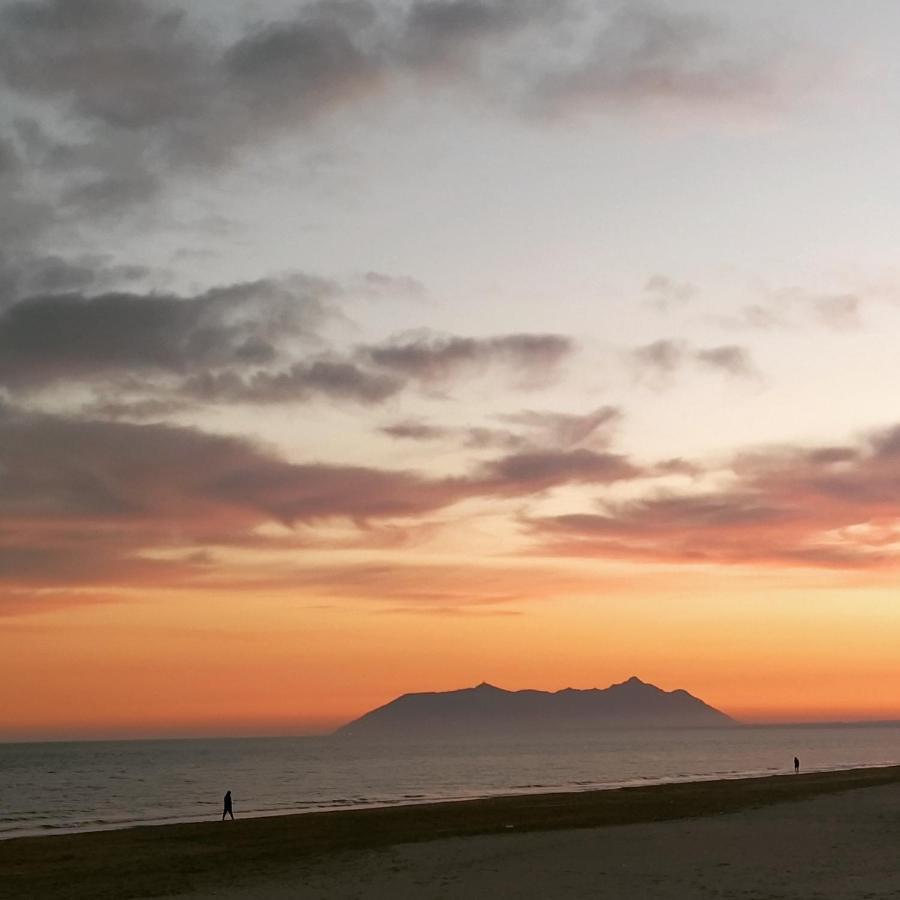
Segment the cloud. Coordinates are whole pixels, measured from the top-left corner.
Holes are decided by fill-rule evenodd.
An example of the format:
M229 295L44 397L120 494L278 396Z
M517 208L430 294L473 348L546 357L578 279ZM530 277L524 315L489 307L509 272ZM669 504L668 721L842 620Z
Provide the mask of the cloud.
M208 514L215 512L226 522L255 523L264 519L291 522L331 516L358 518L417 514L447 505L468 491L464 485L447 481L432 481L412 473L319 463L289 464L259 449L247 440L210 434L192 428L83 420L9 411L0 420L0 460L4 490L0 510L7 517L26 518L37 513L63 520L100 516L126 523L160 519L205 522Z
M63 0L7 4L0 8L0 85L16 98L15 113L0 123L5 145L26 162L15 184L4 191L5 208L19 191L19 230L29 225L33 241L61 222L79 226L142 209L172 188L174 178L207 176L239 161L248 149L269 145L285 134L303 134L321 114L361 100L376 90L381 63L373 52L361 46L361 19L347 19L348 3L304 4L290 22L269 23L227 40L218 24L204 21L188 3L181 9L140 0L90 0L74 5Z
M431 425L424 422L413 420L405 420L380 427L379 431L391 437L403 440L418 441L431 441L442 440L452 433L450 429Z
M148 203L167 184L167 176L181 172L193 175L235 161L245 148L271 142L283 134L299 132L321 113L363 98L377 88L379 62L375 54L361 45L364 17L347 17L348 3L305 3L291 21L263 24L228 41L186 4L182 9L136 0L86 0L75 7L64 0L7 4L0 13L0 79L32 109L18 138L29 147L33 170L62 179L55 216L72 214L98 216ZM375 10L361 2L357 8Z
M742 347L734 345L725 345L698 350L694 355L697 362L706 367L722 371L729 375L736 377L753 377L756 373L748 351Z
M716 317L717 322L731 328L750 328L756 330L792 329L808 328L810 324L845 333L859 330L864 325L863 310L876 299L891 300L891 293L876 285L864 285L862 289L842 291L828 291L810 290L796 286L762 291L762 302L747 305L741 308L737 317Z
M323 397L336 401L349 401L361 404L381 403L401 391L405 384L401 379L365 370L351 363L326 359L320 359L307 363L297 363L282 371L256 371L246 376L230 371L217 373L207 372L193 376L181 386L180 393L204 402L266 404L304 401L316 397Z
M786 327L787 323L783 311L760 304L751 304L741 308L739 324L758 330L766 331Z
M420 300L427 296L427 291L424 285L418 280L409 276L397 276L375 271L367 271L362 278L362 288L368 295L376 297L391 297L407 299Z
M362 14L352 24L341 20L345 5L333 3L313 5L302 11L296 20L269 25L259 32L245 36L228 48L223 57L227 89L239 99L241 107L254 123L278 129L289 123L302 123L322 111L363 99L379 90L386 73L383 61L360 45L361 34L374 18L374 7L356 3L356 9Z
M861 324L860 312L862 304L861 298L854 294L836 294L814 298L812 302L815 315L819 322L832 329L839 331L854 330L859 328Z
M222 89L214 74L213 49L201 31L192 29L183 12L149 3L90 0L75 5L62 0L9 3L0 8L0 83L14 99L8 117L0 117L0 131L5 129L26 161L15 188L21 201L30 204L27 235L19 242L29 248L62 222L80 228L93 219L119 215L148 205L167 185L167 176L187 162L190 148L201 142L207 147L226 146L197 124L205 121ZM209 162L211 150L202 155Z
M183 374L210 366L259 365L277 360L281 343L287 338L310 340L327 315L327 302L337 289L332 283L303 276L295 276L285 281L263 280L213 289L191 296L116 293L93 295L74 293L30 296L0 312L0 382L16 386L37 386L63 380L104 378L125 374L146 376L155 373Z
M265 524L291 529L341 520L364 534L372 522L406 521L414 529L422 524L422 517L470 498L527 497L565 484L604 483L640 476L640 470L622 457L585 450L504 455L456 477L430 478L417 472L317 462L289 462L245 439L171 425L77 419L0 406L0 581L18 587L40 584L43 570L47 583L80 586L196 583L208 579L219 564L197 552L211 545L255 547L260 544L258 529ZM306 539L298 532L288 551L303 547ZM328 539L318 538L315 547L326 550ZM382 545L384 535L375 534L375 545Z
M635 348L632 352L632 357L638 368L639 372L647 371L659 375L670 375L682 366L688 351L684 342L672 340L660 340Z
M746 348L736 345L725 345L702 348L693 348L686 341L663 339L633 349L630 354L631 361L637 376L659 386L666 386L672 382L676 373L690 363L702 368L720 371L732 377L745 378L757 378L758 373Z
M665 275L655 274L648 279L643 289L644 298L650 305L663 312L690 302L698 294L698 290L692 283L676 281Z
M399 337L381 344L364 346L359 351L360 356L369 363L386 370L426 384L439 384L465 375L482 373L491 367L497 366L511 372L522 386L541 386L554 378L561 363L574 350L574 342L565 336L553 334L515 334L478 338L424 334L411 337Z
M400 440L422 442L432 442L441 441L474 450L500 449L505 451L519 450L530 445L528 439L520 433L509 429L478 426L461 428L432 425L426 422L412 419L396 422L382 427L378 430L387 436Z
M203 112L197 100L204 92L204 47L199 35L191 36L183 12L142 2L118 2L114 0L90 0L74 5L63 0L9 3L2 9L4 32L2 73L9 86L26 94L64 97L84 118L123 128L141 128L179 117Z
M530 522L544 553L612 558L641 558L664 562L808 566L836 568L875 568L898 565L900 553L900 426L873 434L859 445L772 449L743 453L731 460L732 483L717 491L701 493L656 492L627 502L601 501L597 512L548 517Z
M541 4L526 0L418 0L409 6L395 50L400 65L450 77L473 78L477 76L481 56L493 46L502 45L511 37L518 35L525 27L537 25L552 26L574 10L574 4L557 1Z
M414 419L403 420L380 428L381 432L395 439L417 441L451 441L470 449L499 449L519 451L545 449L570 449L580 444L588 443L595 446L606 446L609 440L608 430L621 419L622 413L617 407L604 406L585 414L573 414L544 411L525 410L516 413L499 415L497 419L515 427L511 428L470 427L462 428L438 426Z
M619 408L607 405L583 414L572 414L547 411L533 411L529 410L501 416L501 420L528 428L532 432L531 441L555 447L570 448L586 442L600 443L604 445L608 442L608 430L621 421L622 413Z
M55 255L19 259L15 265L8 263L5 267L0 260L0 269L6 281L6 285L0 285L0 308L27 296L53 295L88 291L93 292L107 292L121 285L142 280L153 274L149 268L141 265L116 263L108 256L95 255L67 258Z
M459 379L496 371L508 374L516 387L535 388L553 381L564 358L573 351L573 341L560 335L518 334L478 338L423 333L347 350L328 350L321 334L327 323L343 319L341 308L354 293L354 281L343 284L301 273L222 286L187 295L125 291L91 293L78 287L145 277L146 269L116 265L103 258L86 257L79 262L44 256L9 274L18 286L46 287L48 291L29 295L0 309L0 386L32 391L63 383L87 385L99 395L90 405L96 412L108 407L115 417L161 414L165 405L294 403L319 398L363 404L381 403L413 384L423 387L446 386ZM374 290L389 291L400 289L388 275L374 277ZM398 285L407 290L412 286L402 277ZM74 286L59 294L54 288Z
M296 523L343 517L361 524L370 519L417 516L448 505L470 492L466 484L430 480L413 473L314 463L299 465L284 461L247 440L162 424L142 425L51 416L0 408L0 580L5 586L33 589L55 586L72 588L118 585L122 587L197 585L222 568L197 552L209 545L256 546L256 529L267 522Z
M569 0L424 0L392 5L356 0L305 2L288 15L234 30L213 25L195 5L163 5L145 0L36 0L0 6L0 82L18 101L1 139L0 173L20 171L17 186L30 185L31 196L4 195L7 210L16 198L19 229L45 230L52 223L118 215L146 205L172 186L173 175L197 176L240 161L246 154L293 134L313 140L323 119L357 112L378 98L404 95L411 84L424 94L455 88L513 111L557 116L571 110L618 114L673 103L694 108L761 107L805 86L792 75L800 55L795 46L746 36L722 17L641 2L585 4Z
M514 453L486 463L476 477L484 485L486 492L515 495L541 491L563 484L605 484L642 477L643 471L621 455L609 453L601 453L582 448L568 451L538 451Z
M80 416L89 419L101 419L143 421L165 421L175 414L187 411L195 408L195 404L188 400L163 396L132 400L122 400L98 398L97 400L87 404L80 410Z
M338 303L352 288L308 275L295 275L216 287L197 294L114 292L94 294L76 290L29 295L0 311L0 385L33 390L64 382L83 382L106 394L93 408L129 406L132 417L144 409L156 416L166 403L234 403L257 404L301 402L318 397L364 404L384 402L411 383L431 387L496 370L510 374L516 387L535 388L553 380L563 359L573 351L573 341L560 335L518 334L479 338L426 335L399 338L347 352L324 351L320 331L328 321L340 317ZM49 285L100 282L109 278L141 277L144 271L118 266L92 268L89 260L80 265L48 257L19 272L19 279ZM381 288L388 276L379 276Z
M4 138L0 138L0 180L8 178L20 170L22 162L15 146L12 142Z
M757 46L742 40L724 18L648 3L607 4L588 30L584 50L568 63L553 66L536 86L534 101L538 107L556 114L574 110L624 110L632 106L674 104L680 107L761 108L773 105L783 90L782 62L775 47Z

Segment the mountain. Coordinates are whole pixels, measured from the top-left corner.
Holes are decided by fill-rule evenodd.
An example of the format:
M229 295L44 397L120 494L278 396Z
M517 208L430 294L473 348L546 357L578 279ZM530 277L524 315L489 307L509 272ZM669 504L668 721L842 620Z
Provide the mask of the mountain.
M455 691L405 694L341 727L336 733L342 735L384 737L414 737L539 732L585 732L624 727L673 727L737 725L733 719L683 690L666 691L633 677L604 689L580 690L569 688L554 692L531 690L508 691L486 683Z

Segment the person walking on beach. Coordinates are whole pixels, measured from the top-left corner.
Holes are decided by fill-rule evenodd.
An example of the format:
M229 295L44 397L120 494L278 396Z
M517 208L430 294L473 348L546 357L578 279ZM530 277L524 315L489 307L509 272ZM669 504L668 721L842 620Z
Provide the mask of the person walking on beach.
M800 772L799 771L800 767L800 763L799 758L795 756L793 761L794 763L794 770L795 774Z
M226 815L229 815L232 821L234 820L231 791L229 789L224 796L224 805L222 817L223 822L225 819Z

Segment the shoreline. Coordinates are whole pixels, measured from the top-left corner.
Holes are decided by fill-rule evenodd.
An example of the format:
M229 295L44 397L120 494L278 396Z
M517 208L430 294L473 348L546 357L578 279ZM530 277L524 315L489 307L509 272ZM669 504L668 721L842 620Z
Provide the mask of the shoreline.
M55 900L95 897L138 898L169 895L253 882L345 852L378 850L397 845L451 838L597 828L709 817L855 790L900 784L900 766L883 766L831 771L697 781L586 791L523 794L481 799L259 817L232 821L137 826L123 829L11 838L0 842L0 898L31 896Z
M792 774L784 768L730 773L692 774L682 778L661 776L602 784L598 783L578 787L546 786L488 794L452 797L428 797L355 803L350 802L293 809L238 811L237 818L243 821L263 819L285 819L298 816L327 815L374 810L390 809L525 798L547 795L576 795L642 788L753 780ZM217 817L197 814L182 817L174 816L167 819L138 819L116 822L98 822L85 825L51 826L30 830L0 832L0 844L18 839L40 839L125 831L147 828L163 828L192 825L202 825L217 821ZM865 765L813 768L801 773L805 775L821 775L833 773L864 771L900 767L900 763L891 762Z

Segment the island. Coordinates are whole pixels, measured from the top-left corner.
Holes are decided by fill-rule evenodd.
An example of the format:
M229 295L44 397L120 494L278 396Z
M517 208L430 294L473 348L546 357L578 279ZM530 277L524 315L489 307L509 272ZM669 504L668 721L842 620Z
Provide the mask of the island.
M666 691L635 676L603 689L565 689L553 692L534 690L509 691L484 682L475 687L445 692L406 693L382 706L368 712L338 729L334 734L343 736L390 738L468 736L531 733L587 732L615 728L733 726L738 724L734 719L682 689Z

